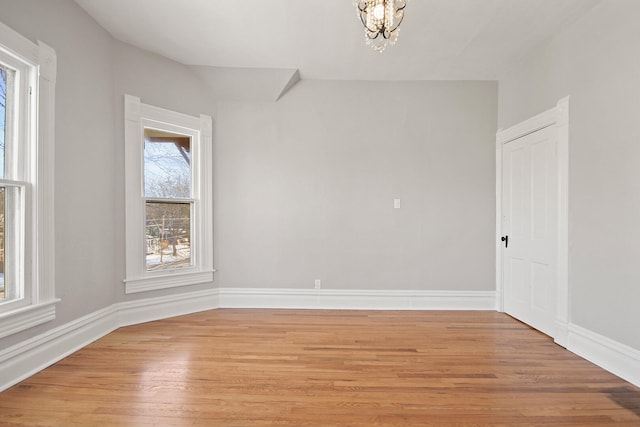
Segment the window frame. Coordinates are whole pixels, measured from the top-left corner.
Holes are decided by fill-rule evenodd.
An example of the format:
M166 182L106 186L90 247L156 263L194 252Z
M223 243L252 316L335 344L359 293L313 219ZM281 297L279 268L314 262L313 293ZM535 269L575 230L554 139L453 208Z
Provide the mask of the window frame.
M8 336L54 319L56 314L55 278L54 151L54 134L56 66L57 62L55 50L40 41L34 43L4 24L0 22L0 55L5 66L17 70L17 88L13 93L17 107L12 118L12 132L4 146L11 145L9 151L14 150L9 171L9 179L0 180L2 187L20 188L20 200L13 211L19 214L16 225L18 229L15 249L19 251L15 262L17 274L21 276L21 298L0 303L0 338Z
M212 185L212 117L205 115L193 116L142 103L139 97L126 94L124 98L125 120L125 240L126 244L125 257L125 294L135 293L204 283L213 282ZM145 197L144 186L144 128L151 128L163 131L191 136L191 188L191 198L193 202L191 216L191 250L192 264L187 267L150 271L146 267L145 210L147 201L158 199Z

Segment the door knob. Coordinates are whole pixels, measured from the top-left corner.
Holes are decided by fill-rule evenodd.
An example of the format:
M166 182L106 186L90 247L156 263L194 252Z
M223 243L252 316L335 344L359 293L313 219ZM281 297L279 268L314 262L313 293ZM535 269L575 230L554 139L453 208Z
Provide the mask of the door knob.
M508 243L509 239L508 235L501 237L501 241L504 242L505 242L505 248L509 247L508 246Z

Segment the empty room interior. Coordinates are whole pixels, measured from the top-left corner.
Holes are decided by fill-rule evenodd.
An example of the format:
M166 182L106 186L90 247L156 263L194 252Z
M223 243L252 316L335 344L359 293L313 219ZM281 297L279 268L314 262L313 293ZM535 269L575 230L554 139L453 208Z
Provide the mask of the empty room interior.
M640 426L640 13L638 0L0 0L0 425L235 426L609 425Z

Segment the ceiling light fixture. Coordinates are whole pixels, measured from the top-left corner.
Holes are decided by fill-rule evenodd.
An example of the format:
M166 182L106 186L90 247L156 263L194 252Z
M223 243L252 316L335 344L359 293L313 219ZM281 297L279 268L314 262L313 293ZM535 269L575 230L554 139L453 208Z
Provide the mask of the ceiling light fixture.
M393 45L397 40L399 32L399 27L404 17L404 10L408 0L354 0L354 4L357 9L357 13L365 29L365 37L366 43L372 46L375 51L382 52L389 44Z

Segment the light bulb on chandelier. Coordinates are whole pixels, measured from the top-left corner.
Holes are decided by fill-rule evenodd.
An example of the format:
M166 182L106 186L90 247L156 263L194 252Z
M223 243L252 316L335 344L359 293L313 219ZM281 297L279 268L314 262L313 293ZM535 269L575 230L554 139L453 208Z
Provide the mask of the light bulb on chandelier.
M394 45L397 40L399 32L399 27L403 20L404 16L404 10L408 0L354 0L358 16L362 23L365 29L365 37L366 43L370 45L378 52L383 52L388 44Z
M384 17L385 10L384 5L380 4L376 5L373 11L374 18L378 20L382 20Z

